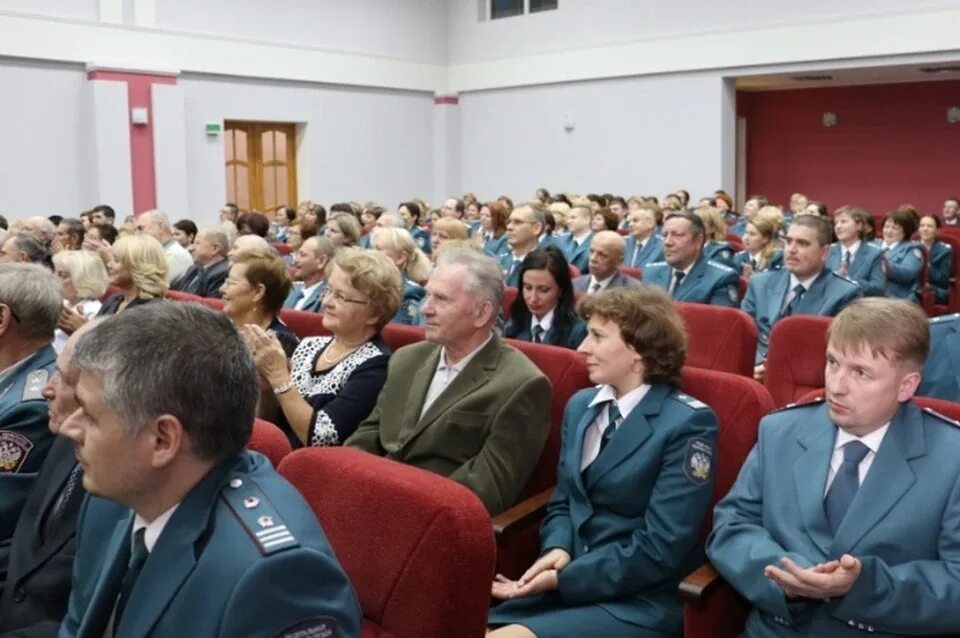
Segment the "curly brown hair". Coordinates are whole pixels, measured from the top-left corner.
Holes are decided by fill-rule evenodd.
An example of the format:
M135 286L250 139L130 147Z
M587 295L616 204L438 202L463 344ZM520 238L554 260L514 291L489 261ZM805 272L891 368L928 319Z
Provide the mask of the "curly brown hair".
M642 357L644 368L644 382L650 384L660 383L679 387L681 371L686 359L687 335L685 325L671 298L659 288L645 285L637 288L614 288L584 297L578 304L578 312L587 322L593 315L619 324L621 339Z

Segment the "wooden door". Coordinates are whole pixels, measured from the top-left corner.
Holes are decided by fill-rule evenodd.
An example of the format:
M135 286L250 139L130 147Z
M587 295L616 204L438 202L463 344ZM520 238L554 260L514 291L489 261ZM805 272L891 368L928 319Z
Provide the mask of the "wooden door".
M296 206L297 198L296 167L296 125L292 123L225 121L225 148L226 198L244 211L271 211L282 205Z

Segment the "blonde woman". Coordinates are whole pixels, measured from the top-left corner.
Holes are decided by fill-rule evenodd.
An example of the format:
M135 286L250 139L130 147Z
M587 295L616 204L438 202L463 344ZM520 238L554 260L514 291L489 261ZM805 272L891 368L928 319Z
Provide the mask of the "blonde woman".
M438 250L445 241L454 240L467 240L469 236L468 228L460 221L452 218L441 218L432 223L431 234L431 242L434 253Z
M337 248L344 247L354 246L359 242L362 231L361 225L357 218L351 214L347 213L340 213L329 216L324 234Z
M168 267L166 255L160 242L148 235L127 235L119 238L110 249L110 257L107 267L110 285L121 289L104 302L97 316L110 316L131 307L162 299L168 287L167 280Z
M780 226L776 217L757 213L747 222L744 237L745 250L735 253L733 260L733 266L741 275L748 278L757 272L780 269L783 264L783 256L782 251L778 250L778 237Z
M402 300L396 314L391 321L407 325L420 325L420 306L426 291L421 284L428 280L432 267L429 258L418 248L412 236L406 229L390 227L374 228L371 238L371 248L387 256L398 268L402 276L403 288Z
M88 319L96 316L102 306L99 299L107 289L108 274L101 258L95 252L76 250L67 250L56 253L53 257L55 274L60 282L64 301L64 305L53 345L59 353L68 337Z
M703 252L706 258L733 268L734 249L726 239L727 227L723 212L718 208L711 206L703 206L695 210L696 214L703 220L706 230L706 235Z

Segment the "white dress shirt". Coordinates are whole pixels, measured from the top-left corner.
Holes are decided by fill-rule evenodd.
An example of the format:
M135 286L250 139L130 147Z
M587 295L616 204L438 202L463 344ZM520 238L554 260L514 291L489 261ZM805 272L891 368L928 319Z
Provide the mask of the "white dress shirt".
M845 254L850 253L850 263L854 260L859 249L862 243L861 239L856 241L848 247L841 244L841 266L844 262Z
M796 296L795 289L798 284L802 285L804 289L804 294L809 291L810 287L819 275L819 271L817 274L804 280L799 280L795 275L791 273L787 294L782 305L782 310L785 310Z
M629 414L639 403L651 388L650 384L643 384L616 399L613 388L608 385L604 385L588 406L593 407L611 400L615 400L622 419L620 425L622 426ZM604 431L609 425L607 409L602 409L592 424L586 428L584 437L581 460L581 472L585 469L596 459L600 452L600 446Z
M302 289L302 295L293 308L296 310L302 310L312 295L319 287L323 285L324 281L322 280L311 286Z
M420 415L421 419L428 409L443 392L455 379L466 366L488 343L492 338L492 332L482 344L453 365L447 364L445 347L441 349L439 360L425 399Z
M844 455L844 446L851 441L858 441L868 447L869 451L864 457L858 466L859 478L859 483L862 484L880 447L883 439L889 427L889 422L880 428L861 438L853 435L839 428L836 435L833 453L831 457L829 472L824 491L824 495L826 495L843 461Z
M615 272L603 280L599 280L593 275L590 276L590 281L587 289L588 293L600 292L606 289L616 274L616 270ZM599 288L595 287L599 284Z
M544 335L551 329L554 318L555 308L547 312L543 317L539 319L535 316L531 314L531 337L534 333L534 329L537 325L541 327Z

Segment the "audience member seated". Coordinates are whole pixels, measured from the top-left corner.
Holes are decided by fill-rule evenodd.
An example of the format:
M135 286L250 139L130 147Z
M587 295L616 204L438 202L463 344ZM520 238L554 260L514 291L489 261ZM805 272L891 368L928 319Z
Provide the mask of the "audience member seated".
M806 214L824 217L830 217L827 206L823 202L815 201L808 201L807 205L802 214Z
M580 309L589 322L589 334L579 349L586 357L590 380L600 386L579 391L567 404L562 425L562 443L557 480L540 533L542 555L517 582L498 575L492 586L492 597L509 600L490 613L491 636L547 638L553 636L651 637L680 635L683 609L675 592L680 580L703 560L700 531L711 500L717 421L707 406L677 390L686 352L685 327L671 300L657 288L606 290L581 302Z
M220 222L228 222L235 225L240 213L240 209L235 203L227 202L222 206L218 212Z
M473 249L456 248L445 251L427 285L428 298L423 307L426 341L401 348L391 358L387 379L374 410L345 444L443 475L464 485L478 495L493 516L514 504L536 464L548 434L551 393L549 380L523 355L492 332L504 290L499 268L493 259Z
M238 333L225 317L198 304L170 303L141 307L103 321L79 340L73 361L79 372L75 398L81 407L64 422L60 433L74 441L83 471L83 484L91 495L79 516L73 590L59 635L65 638L80 636L275 636L299 632L305 635L359 635L360 612L356 597L312 511L295 489L278 475L265 457L243 449L253 427L258 375Z
M960 198L950 197L945 200L942 211L942 217L943 225L948 226L960 226Z
M301 223L295 222L288 226L285 240L285 244L289 247L290 252L286 257L287 264L291 265L293 256L303 243L304 239Z
M236 224L239 235L255 235L266 238L269 233L270 225L269 219L261 213L258 212L242 213L237 219Z
M727 234L732 234L738 237L743 237L746 232L747 225L760 210L769 204L767 198L762 195L752 195L745 202L741 214L727 230Z
M578 276L573 282L574 291L583 294L592 294L604 290L622 287L636 287L641 285L639 281L621 272L619 268L623 263L625 240L618 232L605 230L595 234L590 244L589 270L590 274Z
M507 221L510 211L504 204L498 201L484 203L479 210L484 252L490 256L495 258L508 249L506 231Z
M228 261L232 264L236 262L239 255L250 254L264 256L275 256L277 253L264 238L256 235L249 234L236 236L230 249L227 254Z
M111 227L115 227L116 214L113 208L108 205L101 204L94 207L91 214L91 222L93 226L103 224Z
M601 206L593 211L590 223L590 230L595 233L606 231L617 231L620 221L617 215L610 209L605 206Z
M743 235L745 249L735 254L733 260L733 269L748 280L755 273L781 269L783 265L783 254L778 245L778 238L780 227L777 219L771 216L760 214L752 214L746 225L746 229Z
M401 203L398 208L398 214L404 222L406 228L410 233L417 245L424 253L429 255L432 251L429 233L423 229L419 227L421 223L424 212L420 206L415 201Z
M354 246L358 243L361 235L361 229L359 221L350 213L335 213L328 219L324 235L336 248Z
M917 230L919 218L914 211L905 208L901 208L890 212L884 217L883 232L883 239L878 241L876 245L883 253L886 278L886 295L891 298L917 300L919 292L919 280L924 258L921 244L909 240Z
M398 271L385 256L376 252L355 248L338 251L324 292L323 325L334 336L308 337L299 343L289 363L280 343L255 324L246 326L242 330L260 375L271 387L284 419L277 422L288 427L287 433L293 447L339 445L345 441L371 412L386 378L390 350L380 336L380 330L396 312L399 305L402 286Z
M404 228L381 227L373 230L371 243L373 248L387 256L400 270L403 282L403 294L399 308L391 321L407 325L417 325L421 324L420 306L425 295L425 290L420 282L426 282L429 277L432 266L429 259L417 246L409 232Z
M48 254L46 248L33 236L23 233L11 233L0 248L0 263L26 263L43 264Z
M83 244L85 231L82 221L78 219L70 218L64 218L57 226L53 242L51 244L51 252L55 254L63 250L80 250Z
M926 250L928 257L928 265L927 281L934 293L935 303L946 305L949 300L950 279L952 275L953 246L939 240L938 234L943 222L935 215L929 214L921 217L919 224L919 232L920 240Z
M69 439L57 436L63 423L79 406L74 395L79 371L72 366L73 351L79 338L99 322L91 321L81 327L68 339L56 360L56 367L42 389L43 397L49 401L49 430L55 437L22 510L9 544L0 550L0 634L6 636L55 637L67 609L76 544L75 537L77 517L86 494L82 482L82 469L78 462L75 444ZM89 255L98 263L102 264L96 255Z
M520 282L519 276L520 266L524 257L535 249L539 247L539 239L546 229L545 215L542 209L534 208L526 203L513 209L509 216L507 224L507 239L508 249L499 255L498 259L506 286L519 288Z
M48 253L51 249L51 245L56 235L57 226L48 219L42 216L32 216L13 222L21 228L15 232L21 232L31 236L41 243Z
M923 370L921 382L917 391L918 395L960 402L960 313L930 319L930 329L931 351Z
M358 247L365 249L370 249L371 232L376 227L376 223L386 210L380 206L366 206L363 210L360 216L361 228L362 235Z
M104 301L96 316L109 316L139 305L162 300L167 288L167 275L168 261L162 245L150 235L132 235L119 238L110 250L110 260L107 264L110 285L121 290ZM72 321L77 322L79 317L73 316Z
M152 210L141 214L136 218L135 227L137 234L146 234L156 239L162 245L168 262L167 279L168 284L182 277L193 264L193 259L189 252L177 241L173 234L171 225L166 215L158 210Z
M787 232L784 254L785 269L760 273L751 278L741 309L752 317L757 326L759 337L754 378L762 382L770 333L776 321L786 316L799 315L835 316L849 304L861 296L862 290L856 283L824 267L831 248L831 226L829 218L804 214L796 217Z
M207 298L219 298L221 286L225 280L229 270L229 263L227 259L229 244L226 234L218 227L211 227L200 230L196 235L193 251L194 265L179 279L173 282L171 289Z
M249 325L257 326L277 339L287 357L291 357L299 342L298 338L278 317L292 286L291 280L281 259L277 256L243 252L235 257L221 291L224 303L223 311L239 329ZM261 418L270 418L261 414Z
M657 205L649 202L639 202L636 206L630 209L625 218L630 235L625 239L625 265L634 268L643 268L649 263L663 260L663 246L661 237L657 232Z
M192 252L194 243L198 232L198 227L191 219L182 219L173 224L173 236L182 247Z
M559 244L568 263L574 266L584 275L588 272L588 264L590 253L590 248L594 233L591 228L592 209L585 205L578 205L570 209L566 217L566 227L569 232Z
M285 242L290 224L292 224L296 218L296 210L288 206L280 206L275 210L274 221L272 226L273 232L272 237L272 241L277 242Z
M722 264L709 260L703 253L706 230L700 216L685 211L671 214L664 222L662 237L665 261L648 264L644 271L644 282L665 289L674 300L737 307L739 300L739 277L733 269Z
M568 265L560 250L553 245L543 249L536 249L525 257L521 266L520 277L522 284L520 291L510 308L510 319L502 330L505 337L536 343L542 343L576 349L586 336L586 325L576 314L574 293Z
M703 220L706 234L706 240L704 244L703 252L707 259L731 267L733 266L734 249L726 239L728 228L722 211L715 207L699 207L695 212Z
M308 201L299 213L298 220L301 234L303 239L324 234L327 221L327 211L322 205L309 202Z
M828 334L825 399L775 412L761 420L758 442L746 461L733 488L717 506L707 554L721 575L753 605L744 636L805 636L832 637L862 635L906 636L956 633L960 623L960 578L956 567L957 519L960 515L960 430L954 421L920 408L912 401L929 348L928 320L917 306L901 301L869 297L853 304L834 319Z
M52 256L56 276L59 281L64 303L53 346L57 352L61 351L69 336L88 320L96 316L102 306L100 299L106 291L108 280L108 275L102 260L95 254L88 251L74 250L64 250Z
M441 246L445 241L464 241L468 239L469 235L468 229L460 220L450 216L446 216L437 220L432 224L431 231L431 244L435 255ZM458 200L447 200L450 201L460 201Z
M56 353L52 344L62 305L59 283L49 270L35 264L0 264L0 544L11 537L20 513L53 440L48 424L48 409L41 392L54 368Z
M883 267L884 258L881 250L867 241L873 225L873 219L869 212L862 208L854 206L843 206L835 212L833 222L834 230L837 240L832 246L825 266L840 275L856 282L861 286L864 296L885 296L886 278Z
M117 241L117 231L114 226L106 224L94 224L85 233L82 249L88 251L95 252L105 264L109 263L111 246Z
M293 257L292 268L295 281L283 304L283 308L312 312L320 312L323 298L326 290L327 270L334 256L335 246L326 236L307 238Z

